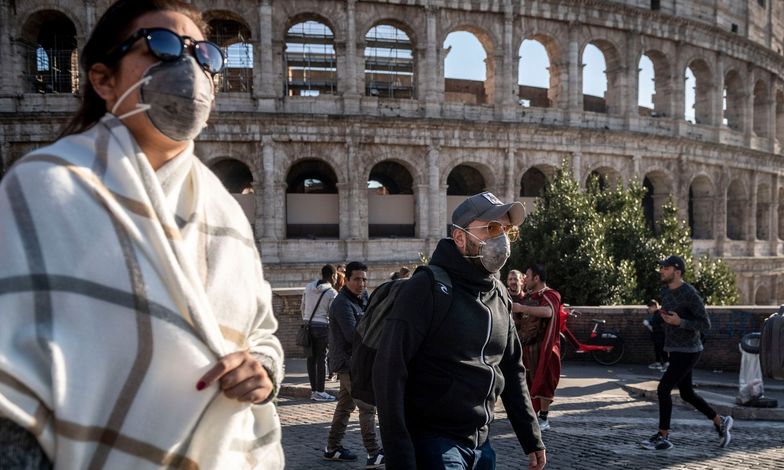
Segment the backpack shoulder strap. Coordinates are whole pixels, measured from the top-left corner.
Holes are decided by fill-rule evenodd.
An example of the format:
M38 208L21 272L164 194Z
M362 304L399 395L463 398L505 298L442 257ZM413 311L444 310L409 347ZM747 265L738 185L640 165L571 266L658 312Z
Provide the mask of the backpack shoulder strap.
M452 284L451 279L447 271L437 265L429 264L416 269L427 272L432 281L433 289L434 314L428 334L431 335L438 331L443 323L446 319L453 299Z

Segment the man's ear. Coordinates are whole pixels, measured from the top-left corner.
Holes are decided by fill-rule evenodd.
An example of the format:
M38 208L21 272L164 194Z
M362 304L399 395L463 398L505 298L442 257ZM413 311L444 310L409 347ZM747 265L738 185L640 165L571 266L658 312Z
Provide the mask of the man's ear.
M463 230L458 229L453 227L452 232L452 238L455 242L458 247L461 251L465 249L466 241L466 235Z
M112 102L117 99L116 84L113 71L103 63L96 63L91 66L88 72L88 77L93 88L98 96L105 100L107 103Z

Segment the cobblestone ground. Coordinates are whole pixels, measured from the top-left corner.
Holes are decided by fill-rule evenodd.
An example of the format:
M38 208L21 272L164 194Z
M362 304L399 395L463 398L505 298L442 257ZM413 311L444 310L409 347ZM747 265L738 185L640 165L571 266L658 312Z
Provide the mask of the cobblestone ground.
M583 390L580 396L560 397L550 412L552 428L543 434L548 450L548 469L724 469L729 470L758 469L784 469L784 422L736 421L731 446L725 450L718 447L718 438L710 422L695 411L676 406L674 410L671 437L675 447L668 451L647 451L638 447L637 442L655 433L658 419L658 407L656 403L636 399L617 388L592 390ZM288 469L345 469L364 468L365 453L362 448L356 412L353 416L343 445L361 456L357 463L324 462L321 458L335 403L316 403L306 400L282 399L278 405L283 427L283 441ZM527 461L518 444L501 406L491 427L491 438L497 453L499 469L526 469Z

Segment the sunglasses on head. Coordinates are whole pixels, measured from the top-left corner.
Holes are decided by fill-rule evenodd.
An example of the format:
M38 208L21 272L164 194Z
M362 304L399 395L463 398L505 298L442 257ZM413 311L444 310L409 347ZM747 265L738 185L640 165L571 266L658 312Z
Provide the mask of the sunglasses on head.
M491 221L486 225L470 227L469 230L478 229L486 229L490 239L499 236L504 232L512 243L519 238L519 227L515 225L505 225L498 221Z
M187 47L191 49L196 62L206 71L213 75L220 73L224 69L226 60L220 47L213 42L196 40L186 36L181 36L170 30L162 28L144 28L137 31L127 39L107 54L106 61L110 63L119 59L130 50L134 43L140 39L144 38L150 53L159 60L166 62L174 61L182 57Z

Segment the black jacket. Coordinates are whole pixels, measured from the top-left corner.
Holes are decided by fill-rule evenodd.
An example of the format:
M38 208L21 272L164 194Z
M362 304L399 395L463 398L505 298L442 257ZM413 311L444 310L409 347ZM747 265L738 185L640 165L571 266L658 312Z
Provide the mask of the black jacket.
M334 372L349 372L350 366L353 342L357 322L364 312L364 305L361 298L356 297L345 285L332 302L329 311L329 350L328 359L330 370Z
M505 288L499 281L476 268L463 257L452 240L444 239L439 242L430 262L441 267L449 273L453 286L451 307L442 323L431 328L433 319L434 291L431 280L426 273L419 272L401 289L392 312L386 322L374 365L373 380L387 469L416 469L412 434L431 433L450 438L469 446L478 447L485 442L495 403L500 395L519 441L526 453L544 448L526 383L521 346L511 319L511 301Z

